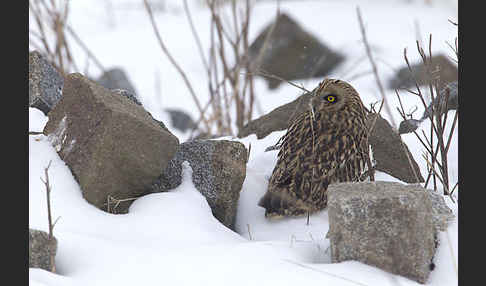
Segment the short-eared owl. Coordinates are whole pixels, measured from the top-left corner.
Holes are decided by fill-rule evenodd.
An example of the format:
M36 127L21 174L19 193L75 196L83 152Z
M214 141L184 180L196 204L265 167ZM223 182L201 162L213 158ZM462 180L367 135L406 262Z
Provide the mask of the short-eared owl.
M365 170L369 157L368 136L366 126L366 112L358 93L351 85L341 80L333 79L325 79L312 91L313 95L307 110L295 118L290 124L285 135L279 139L277 146L279 146L278 160L271 176L267 191L258 204L266 209L265 217L296 216L308 214L321 210L327 206L327 188L329 184L337 182L358 181Z

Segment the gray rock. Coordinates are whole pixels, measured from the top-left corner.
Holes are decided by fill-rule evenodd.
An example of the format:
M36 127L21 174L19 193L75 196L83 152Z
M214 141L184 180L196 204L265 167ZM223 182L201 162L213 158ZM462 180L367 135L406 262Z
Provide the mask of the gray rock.
M87 201L100 209L114 213L126 213L130 204L136 198L150 192L149 188L154 180L158 178L178 149L179 141L162 123L155 120L141 105L137 105L127 97L120 96L104 88L95 82L75 73L67 76L65 81L63 97L49 114L49 119L43 131L57 151L60 157L68 166L81 187L83 196Z
M424 65L421 59L419 63L411 65L412 73L411 73L407 65L398 70L394 76L388 81L388 88L393 89L398 89L415 87L414 77L417 81L419 86L428 85L431 80L430 73ZM440 78L439 86L439 90L443 89L447 83L453 82L458 80L458 67L453 63L444 55L440 54L441 55L433 56L431 60L433 69L432 74L434 78Z
M300 96L292 102L283 105L273 110L269 113L249 122L239 131L238 135L239 139L245 137L251 134L256 134L258 139L264 138L265 137L272 132L287 129L289 124L292 120L296 116L305 111L308 105L311 95L309 92Z
M127 98L136 104L143 107L142 103L139 101L137 96L133 93L127 90L121 89L112 89L111 91L113 94ZM156 122L165 130L169 132L170 132L163 122L159 121L152 117L152 115L148 112L147 112L150 116Z
M236 211L240 193L246 174L247 151L244 145L240 142L224 140L195 140L182 143L177 153L168 166L152 187L153 192L167 191L180 185L182 178L182 161L188 161L193 171L192 180L197 190L206 198L214 216L218 220L227 227L234 230Z
M172 109L167 108L165 110L169 115L171 119L172 127L182 132L193 129L196 125L194 121L192 119L190 115L183 111L182 110Z
M321 77L328 74L344 60L344 56L338 53L333 51L321 42L315 37L306 31L295 21L286 14L282 12L277 19L272 33L269 37L264 52L260 52L271 29L274 22L270 23L259 35L249 47L249 58L252 69L257 71L260 68L267 72L289 80ZM264 77L270 89L277 88L281 81L272 78Z
M349 260L356 260L379 268L389 272L403 276L421 283L425 283L430 273L437 245L437 229L445 229L446 225L444 218L449 216L450 212L444 202L434 198L431 191L425 189L419 185L405 185L393 182L361 182L359 183L345 183L331 184L328 189L328 211L330 228L327 236L330 240L331 259L333 263Z
M46 115L48 114L51 109L55 106L62 96L62 91L64 80L60 73L48 62L46 58L37 51L29 52L29 106L39 109Z
M399 126L398 132L400 135L410 133L416 130L419 126L422 121L422 120L411 119L407 119L407 120L402 121Z
M441 110L440 114L444 113L451 110L457 110L458 106L458 82L456 81L447 84L441 91L437 97L435 97L433 102L427 107L422 116L421 121L429 117L430 112L432 112L432 107L433 105L435 110ZM450 94L447 96L447 92ZM447 104L445 103L447 98Z
M369 136L369 143L371 146L376 170L384 172L407 183L413 183L424 182L424 179L421 174L420 169L413 156L406 145L402 140L400 136L391 126L388 122L379 115L373 114L368 114L367 119L367 125L369 129L373 123L375 116L378 116L374 127Z
M57 240L54 236L51 241L49 238L49 234L43 231L33 229L29 229L29 268L40 268L52 272L55 267L55 260L51 266L51 256L55 258L57 250Z
M187 140L190 141L199 140L214 139L222 137L227 136L227 133L226 135L220 134L216 134L210 133L203 131L199 131L194 133L196 134L193 136L194 137Z
M96 80L99 84L108 89L121 89L126 90L133 94L137 94L136 90L126 74L123 69L119 68L113 68L103 73L97 80Z
M122 89L112 89L111 91L115 94L120 95L118 96L123 96L129 99L135 103L136 104L142 106L142 104L138 99L136 95L128 90Z
M445 204L444 196L439 193L429 189L427 189L432 206L432 210L434 225L438 231L445 231L449 225L453 220L455 218L451 209ZM416 188L422 188L419 184Z

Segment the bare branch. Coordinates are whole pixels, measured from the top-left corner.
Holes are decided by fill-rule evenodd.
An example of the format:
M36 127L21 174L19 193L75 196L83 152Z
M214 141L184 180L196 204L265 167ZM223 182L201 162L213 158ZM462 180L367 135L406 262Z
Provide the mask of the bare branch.
M66 29L70 34L73 38L86 53L88 57L89 58L93 60L93 61L102 72L105 72L106 70L102 64L101 63L90 50L79 37L72 28L68 25L67 24Z
M52 223L51 208L50 197L51 187L50 185L48 171L51 165L52 161L53 160L50 160L48 166L44 169L45 177L45 182L41 177L41 181L45 184L46 190L47 211L48 217L49 240L49 244L53 243L54 238L53 233L54 224ZM51 271L55 274L56 270L54 258L54 253L49 253L50 257Z
M381 95L384 100L385 104L385 109L387 112L389 116L389 118L393 126L396 128L396 124L393 115L385 97L385 92L379 76L377 67L375 62L373 59L370 47L368 43L364 26L359 6L357 8L357 14L364 45L365 45L366 52L370 61L377 85Z
M260 69L256 72L251 72L248 74L255 74L270 78L271 78L283 81L288 83L291 85L304 91L305 92L310 93L312 92L306 89L302 86L300 86L290 81L278 76L267 72L262 69Z
M187 76L174 59L166 47L163 41L155 22L152 11L148 2L144 0L144 4L150 19L151 23L160 46L162 50L167 57L171 63L176 69L183 79L200 113L202 120L205 124L209 133L210 127L204 115L203 109L193 89L191 84L187 78Z
M209 70L209 66L205 57L200 39L197 33L196 32L190 11L188 7L187 0L183 0L184 8L188 21L190 25L191 31L196 42L198 50L200 54L201 59L206 70Z

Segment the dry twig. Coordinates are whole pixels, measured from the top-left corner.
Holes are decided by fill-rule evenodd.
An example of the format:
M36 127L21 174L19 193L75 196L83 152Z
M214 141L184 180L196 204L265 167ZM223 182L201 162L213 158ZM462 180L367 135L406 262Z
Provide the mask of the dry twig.
M51 208L50 195L51 191L51 187L49 181L48 171L51 165L52 161L49 161L49 162L48 166L44 169L45 177L46 177L45 181L41 178L40 178L43 183L45 184L46 190L47 211L48 215L48 219L49 239L49 245L53 245L54 241L53 230L55 225L59 218L53 223L52 221ZM56 274L55 259L54 254L53 252L49 252L50 257L51 271Z
M454 201L452 197L452 192L458 185L457 183L451 191L449 187L448 162L447 156L458 118L458 111L456 111L449 134L445 133L448 114L448 102L450 92L447 87L442 94L439 89L440 78L434 78L435 67L431 61L432 57L431 47L432 39L432 34L429 37L428 57L418 41L417 42L417 50L429 76L428 88L431 99L431 105L428 107L423 93L417 80L415 77L408 58L406 49L404 49L404 58L406 63L415 83L416 91L406 90L410 93L419 97L423 107L429 112L427 117L431 125L428 136L423 129L420 136L415 130L413 132L426 151L423 157L427 164L428 175L425 181L426 188L431 178L433 180L434 190L437 190L437 181L439 181L443 188L444 195L448 195ZM396 94L398 98L400 105L399 113L404 120L407 120L407 115L404 111L403 105L397 90Z
M150 21L159 44L162 50L167 57L171 63L176 69L181 76L189 91L200 113L202 120L205 124L209 133L210 129L209 124L204 115L203 109L198 99L192 86L185 73L172 56L165 45L160 34L154 19L152 10L147 0L144 0L144 4L147 12L149 16Z
M394 118L390 108L386 100L385 93L384 89L379 76L377 66L373 58L369 44L367 39L365 30L361 14L360 9L361 8L357 7L357 11L358 21L360 26L360 30L362 35L363 43L364 43L367 55L370 61L371 67L372 65L372 70L375 76L375 80L384 103L385 109L387 112L389 116L392 126L396 127L397 126L394 120ZM374 123L370 129L372 130L374 126Z

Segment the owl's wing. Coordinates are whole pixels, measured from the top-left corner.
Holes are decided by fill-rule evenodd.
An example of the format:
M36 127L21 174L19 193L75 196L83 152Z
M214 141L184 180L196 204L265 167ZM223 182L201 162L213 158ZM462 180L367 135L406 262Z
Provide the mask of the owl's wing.
M276 144L269 146L265 149L265 152L270 151L276 150L280 150L282 148L282 144L287 140L293 136L298 135L296 134L295 134L297 129L295 127L303 123L301 122L306 120L307 112L303 112L290 122L285 135L280 137L277 142Z
M278 155L278 159L271 176L267 192L260 200L259 205L266 209L265 213L266 217L292 216L306 214L308 210L308 205L304 202L302 194L299 191L299 186L302 182L301 177L305 171L303 168L309 164L306 162L306 151L309 144L308 139L312 136L308 127L310 123L310 119L305 111L294 120L284 136L279 140L280 144L280 149Z
M358 181L365 169L367 160L367 149L366 130L358 130L355 135L348 131L343 131L338 129L322 137L319 143L319 151L322 155L317 163L319 170L322 170L323 179L327 177L328 183L352 181Z
M308 144L307 137L311 137L312 135L308 134L311 130L307 128L310 123L311 118L307 112L304 112L294 119L294 120L287 130L286 134L279 139L277 143L279 147L278 160L272 175L272 183L282 187L290 185L293 177L295 177L295 172L299 169L303 159L305 149Z

